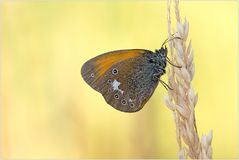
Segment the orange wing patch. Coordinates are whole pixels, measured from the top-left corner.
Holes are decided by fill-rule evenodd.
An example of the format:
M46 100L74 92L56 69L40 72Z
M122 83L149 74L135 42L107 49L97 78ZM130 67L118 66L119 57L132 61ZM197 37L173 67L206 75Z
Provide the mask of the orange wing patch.
M99 68L95 68L97 71L97 75L98 73L99 78L102 78L106 71L110 69L113 65L119 62L127 59L136 57L141 55L146 52L144 51L146 50L138 49L134 49L130 50L124 50L114 51L107 53L106 54L99 57L98 58L96 61L95 66Z

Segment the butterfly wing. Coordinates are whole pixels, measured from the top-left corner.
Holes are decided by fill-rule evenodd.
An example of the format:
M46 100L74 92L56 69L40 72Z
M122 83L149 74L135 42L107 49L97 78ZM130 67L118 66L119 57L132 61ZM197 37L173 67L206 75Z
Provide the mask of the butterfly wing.
M88 61L83 65L81 73L85 81L93 88L102 94L106 102L118 110L126 112L135 112L140 110L148 100L150 98L158 83L158 80L153 79L154 68L154 64L150 63L147 57L148 54L152 54L152 52L147 50L139 49L134 49L130 50L122 50L109 52L102 55L96 57Z
M142 54L146 52L146 50L140 49L131 49L127 50L120 50L108 52L93 58L89 60L82 66L81 71L82 76L85 81L94 89L98 91L99 91L97 85L98 87L100 83L105 75L105 74L113 65L125 60L128 59L140 56L142 56Z

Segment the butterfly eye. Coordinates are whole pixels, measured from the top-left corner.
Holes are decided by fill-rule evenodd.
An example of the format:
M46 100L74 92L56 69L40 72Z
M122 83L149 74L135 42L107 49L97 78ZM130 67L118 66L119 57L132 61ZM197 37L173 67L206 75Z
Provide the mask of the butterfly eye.
M119 99L119 95L117 94L115 94L114 97L115 99Z
M112 73L113 75L117 75L118 73L118 69L114 68L113 70L112 68Z
M120 102L124 105L126 105L126 103L127 103L125 99L124 99Z

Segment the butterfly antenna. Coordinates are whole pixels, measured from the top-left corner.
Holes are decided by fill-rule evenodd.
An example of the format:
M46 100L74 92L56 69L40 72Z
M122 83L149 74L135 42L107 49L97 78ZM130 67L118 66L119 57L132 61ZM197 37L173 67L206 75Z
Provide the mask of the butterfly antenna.
M178 66L172 63L168 57L166 57L167 62L173 66L178 68L182 68L182 66Z
M171 38L167 38L163 43L161 46L161 48L167 43L172 40L177 39L183 40L182 39L181 37L173 37ZM171 35L174 36L174 34Z
M164 86L167 91L169 89L172 90L174 89L172 88L166 83L160 79L159 78L159 82Z
M169 39L168 37L163 43L161 46L161 48L166 44Z

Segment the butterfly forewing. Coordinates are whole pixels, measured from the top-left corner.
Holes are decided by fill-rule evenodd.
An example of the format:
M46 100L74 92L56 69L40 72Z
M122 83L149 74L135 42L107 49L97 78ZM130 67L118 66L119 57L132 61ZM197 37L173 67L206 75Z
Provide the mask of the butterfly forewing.
M147 50L137 49L132 49L130 50L120 50L108 52L91 59L85 63L82 67L81 72L83 78L91 87L95 89L98 88L95 86L99 85L100 80L105 76L106 71L108 71L113 65L125 60L128 59L132 58L137 57L143 54Z

